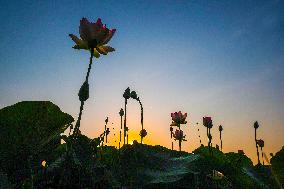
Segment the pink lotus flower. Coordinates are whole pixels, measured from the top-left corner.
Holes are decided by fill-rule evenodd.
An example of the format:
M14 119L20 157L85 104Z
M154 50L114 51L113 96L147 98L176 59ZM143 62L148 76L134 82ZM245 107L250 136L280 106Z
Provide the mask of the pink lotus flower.
M187 141L185 139L185 135L184 135L182 130L176 130L174 134L173 133L173 137L175 138L175 140L183 141Z
M143 138L147 136L147 132L146 129L144 129L140 131L140 136Z
M171 113L171 116L173 121L172 126L176 126L175 124L179 125L180 124L185 124L188 122L186 121L185 120L187 116L187 113L182 114L180 110L179 112Z
M208 128L212 128L213 126L211 117L203 117L203 125Z
M99 20L98 18L96 23L89 22L86 18L82 18L80 21L79 31L81 39L74 35L73 34L69 34L70 38L77 44L72 48L77 49L94 50L94 56L99 59L100 54L106 55L110 52L114 51L115 49L109 46L105 46L111 39L114 34L116 30L117 29L108 29L105 24L104 26L102 23L100 17Z

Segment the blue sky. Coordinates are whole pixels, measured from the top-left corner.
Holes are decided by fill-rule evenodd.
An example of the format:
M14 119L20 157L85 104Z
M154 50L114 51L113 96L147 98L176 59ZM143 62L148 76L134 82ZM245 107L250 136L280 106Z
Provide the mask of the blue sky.
M111 28L116 28L117 32L110 43L117 51L96 60L90 76L90 98L86 103L82 126L82 130L90 137L94 137L101 132L101 126L106 116L111 117L115 126L119 123L118 111L123 105L122 93L127 86L135 89L144 103L146 127L149 133L149 143L170 146L169 142L162 136L167 135L171 112L180 110L188 112L190 125L185 129L190 140L185 146L185 150L190 151L198 146L197 132L191 123L200 122L203 115L211 115L216 122L215 133L219 124L224 124L225 150L232 151L242 148L254 159L254 151L252 123L257 119L261 124L260 135L266 142L268 152L278 151L284 143L282 119L284 115L284 11L283 13L284 1L135 1L0 1L1 26L0 31L1 40L0 47L0 108L25 100L50 100L59 106L64 111L76 117L79 110L79 104L77 93L84 79L87 70L89 53L72 49L73 43L68 37L69 33L78 34L79 21L83 16L94 22L98 17ZM139 129L139 106L134 102L129 104L131 115L129 124L134 136ZM217 136L212 141L218 143Z

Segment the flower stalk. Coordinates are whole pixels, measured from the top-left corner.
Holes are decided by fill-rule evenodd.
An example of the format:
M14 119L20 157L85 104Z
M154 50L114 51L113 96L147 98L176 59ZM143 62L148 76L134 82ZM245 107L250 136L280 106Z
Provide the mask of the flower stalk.
M124 136L123 134L124 142L124 146L125 144L125 140L126 136L127 132L126 134L127 130L126 132L127 126L127 101L130 97L130 88L128 87L125 91L123 95L124 99L125 99L124 108ZM128 144L128 139L127 142Z
M258 164L260 164L259 153L258 145L257 138L257 130L259 127L259 125L257 121L254 123L255 135L255 141L257 153L258 160Z
M181 145L182 141L186 141L185 137L187 136L185 135L184 135L182 130L180 128L181 124L185 124L187 123L186 119L187 115L187 113L182 114L180 110L179 112L171 113L172 121L171 127L172 126L177 126L178 128L173 135L174 139L177 140L178 140L179 144L179 151L181 151Z
M222 151L223 144L222 141L222 136L223 126L221 125L219 125L220 141L221 145L220 144L221 150Z
M92 64L93 57L94 55L94 51L90 50L91 54L88 69L87 74L85 80L85 81L81 87L78 94L80 102L81 102L80 107L80 109L77 121L75 125L74 131L73 132L74 136L77 136L79 131L81 119L83 111L84 106L84 102L89 98L89 86L88 81L91 68Z

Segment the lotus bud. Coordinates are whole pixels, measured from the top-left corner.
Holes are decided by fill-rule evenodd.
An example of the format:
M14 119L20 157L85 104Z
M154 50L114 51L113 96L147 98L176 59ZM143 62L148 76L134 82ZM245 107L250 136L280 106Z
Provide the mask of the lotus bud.
M257 129L259 126L258 122L256 121L254 124L254 128Z
M123 96L125 99L129 99L131 97L130 88L128 87L125 91L123 95Z
M223 129L222 125L219 125L219 130L220 132L224 130Z
M122 117L124 114L124 110L121 108L119 112L119 115Z
M79 98L80 101L83 102L81 101L86 101L89 97L89 86L88 82L85 81L81 87L78 94Z
M110 131L108 127L106 130L106 135L109 135Z

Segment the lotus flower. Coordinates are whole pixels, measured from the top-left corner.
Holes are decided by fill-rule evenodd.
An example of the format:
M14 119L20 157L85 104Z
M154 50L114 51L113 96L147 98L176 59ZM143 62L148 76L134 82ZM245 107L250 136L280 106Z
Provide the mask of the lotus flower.
M174 134L173 133L173 138L174 136L175 140L186 141L185 139L185 135L183 135L183 131L181 130L176 130Z
M213 126L211 117L203 117L203 125L208 128L212 128Z
M106 55L110 52L114 51L115 49L109 46L105 45L110 41L116 30L117 29L108 29L105 24L104 26L100 18L97 19L96 23L89 22L86 18L82 18L80 21L79 31L81 39L72 34L68 34L71 38L76 44L73 48L76 49L82 49L89 50L93 51L95 57L98 58L100 57L100 54Z
M182 114L180 110L179 112L171 113L171 115L173 122L174 122L179 125L180 124L185 124L188 122L186 121L185 120L187 116L187 113Z
M146 129L143 129L141 130L139 135L143 138L147 136L147 132Z

